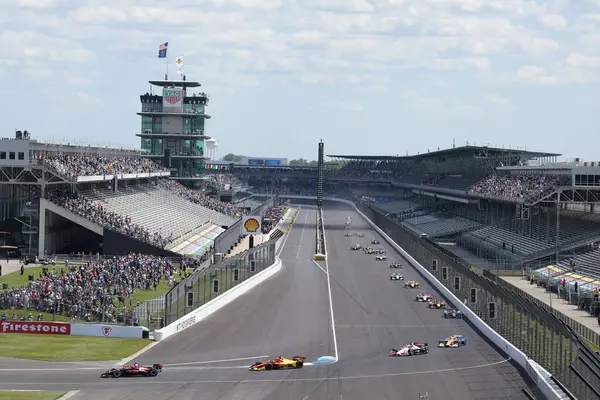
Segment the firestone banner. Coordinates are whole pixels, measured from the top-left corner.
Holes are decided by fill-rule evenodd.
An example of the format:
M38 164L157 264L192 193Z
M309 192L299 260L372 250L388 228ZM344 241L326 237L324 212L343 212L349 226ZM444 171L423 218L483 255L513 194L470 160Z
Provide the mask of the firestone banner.
M11 321L2 321L0 325L0 333L18 333L39 334L62 335L70 335L71 331L70 330L71 327L69 323L49 322L45 322Z

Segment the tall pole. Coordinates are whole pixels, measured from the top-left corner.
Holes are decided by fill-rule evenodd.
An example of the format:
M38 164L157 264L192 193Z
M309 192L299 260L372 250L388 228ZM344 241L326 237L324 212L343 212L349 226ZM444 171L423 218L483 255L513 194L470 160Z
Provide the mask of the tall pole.
M322 208L323 192L324 158L324 144L321 138L318 147L318 154L317 175L318 173L317 180L317 204L318 208Z
M168 79L168 68L169 64L168 61L168 57L165 57L165 81L169 80Z

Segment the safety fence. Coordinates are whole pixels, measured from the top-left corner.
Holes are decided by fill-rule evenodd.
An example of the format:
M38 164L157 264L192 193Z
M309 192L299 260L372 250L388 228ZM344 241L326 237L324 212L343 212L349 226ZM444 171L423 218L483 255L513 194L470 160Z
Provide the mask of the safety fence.
M366 205L358 203L357 207L399 245L430 271L440 282L459 298L488 325L552 374L558 385L568 389L576 398L583 400L600 398L600 359L567 325L546 310L492 279L487 278L491 275L482 276L463 264L451 253L426 238L415 237L414 233Z
M204 269L195 271L192 275L179 283L166 294L164 302L163 322L165 326L193 311L274 264L276 255L276 244L282 235L276 235L276 237L251 249L245 251Z

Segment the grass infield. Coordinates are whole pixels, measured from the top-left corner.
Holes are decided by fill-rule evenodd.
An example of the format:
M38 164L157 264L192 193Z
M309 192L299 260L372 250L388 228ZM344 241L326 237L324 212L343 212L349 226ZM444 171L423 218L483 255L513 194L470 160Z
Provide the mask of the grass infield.
M0 391L0 400L55 400L63 396L67 392L43 391Z
M3 334L0 343L0 354L4 357L56 362L93 361L105 361L120 360L131 355L152 342L147 339L130 339L60 335L26 334L14 334Z

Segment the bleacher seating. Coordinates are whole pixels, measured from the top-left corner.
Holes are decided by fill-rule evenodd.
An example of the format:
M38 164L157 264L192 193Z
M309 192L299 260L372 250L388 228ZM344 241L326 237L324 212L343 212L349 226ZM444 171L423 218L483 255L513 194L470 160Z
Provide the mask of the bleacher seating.
M406 200L393 200L386 202L377 202L375 206L380 209L388 213L395 213L403 211L409 209L415 209L421 206Z
M456 175L450 174L442 177L430 186L450 189L461 190L465 190L465 191L481 180L486 177L479 174L471 175Z
M410 225L412 230L419 233L424 233L432 238L449 236L479 227L481 224L471 221L467 219L449 214L429 214L411 218L404 220L404 223Z
M600 251L599 247L594 249L560 261L558 265L567 269L575 268L577 272L596 278L600 279Z
M106 189L96 189L80 193L81 195L91 200L102 204L106 209L131 218L132 222L145 228L152 232L161 232L165 236L171 236L175 239L209 222L215 225L232 225L237 219L194 203L163 188L148 184L132 187L116 192Z

